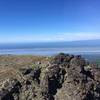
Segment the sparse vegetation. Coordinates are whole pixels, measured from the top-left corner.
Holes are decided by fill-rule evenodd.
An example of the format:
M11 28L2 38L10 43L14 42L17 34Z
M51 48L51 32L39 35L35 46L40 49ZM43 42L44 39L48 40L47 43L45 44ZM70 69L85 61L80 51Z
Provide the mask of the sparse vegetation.
M18 56L0 56L0 100L7 100L9 97L9 100L11 100L12 97L16 99L12 99L15 100L28 100L32 99L37 100L74 100L100 100L94 98L100 98L100 92L96 90L99 88L100 80L100 72L94 65L86 62L85 59L80 56L68 55L69 54L59 53L61 54L51 57L46 57L32 56L28 55L26 56L22 55ZM88 96L88 91L91 94L89 95ZM84 94L83 96L83 92L84 90ZM17 90L18 92L18 93L16 92ZM74 94L78 93L77 94L77 95Z

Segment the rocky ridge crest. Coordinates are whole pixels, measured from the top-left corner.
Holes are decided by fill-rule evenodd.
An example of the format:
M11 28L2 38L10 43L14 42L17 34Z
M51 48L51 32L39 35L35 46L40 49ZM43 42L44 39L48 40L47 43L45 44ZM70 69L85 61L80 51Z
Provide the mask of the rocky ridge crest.
M2 83L2 85L0 89L0 100L100 100L100 69L95 65L88 62L83 58L79 55L77 56L61 53L57 55L52 57L51 56L51 60L44 62L39 62L30 67L31 68L20 69L20 72L21 80L16 79L8 79Z

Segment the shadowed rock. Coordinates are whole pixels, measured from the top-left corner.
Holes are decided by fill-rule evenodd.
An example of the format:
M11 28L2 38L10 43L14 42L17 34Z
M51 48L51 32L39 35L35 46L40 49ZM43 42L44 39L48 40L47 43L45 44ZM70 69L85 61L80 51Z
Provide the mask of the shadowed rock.
M0 91L0 100L100 100L100 71L96 66L91 64L79 55L77 56L70 55L68 54L61 53L57 55L50 58L49 63L45 62L42 62L37 65L33 68L29 68L23 69L21 71L23 79L22 79L23 81L15 79L16 80L9 80Z

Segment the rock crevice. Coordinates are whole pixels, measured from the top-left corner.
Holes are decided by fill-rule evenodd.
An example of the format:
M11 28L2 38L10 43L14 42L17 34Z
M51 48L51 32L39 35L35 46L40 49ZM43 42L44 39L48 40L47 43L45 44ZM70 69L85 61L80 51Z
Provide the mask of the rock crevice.
M7 84L7 86L4 85L0 91L0 99L3 100L100 100L100 70L95 66L86 61L86 60L79 55L79 56L70 55L62 53L61 53L56 56L50 58L53 58L47 62L48 61L42 63L42 62L35 65L34 68L32 67L20 70L21 76L25 77L24 78L24 80L13 79L6 82L3 84Z

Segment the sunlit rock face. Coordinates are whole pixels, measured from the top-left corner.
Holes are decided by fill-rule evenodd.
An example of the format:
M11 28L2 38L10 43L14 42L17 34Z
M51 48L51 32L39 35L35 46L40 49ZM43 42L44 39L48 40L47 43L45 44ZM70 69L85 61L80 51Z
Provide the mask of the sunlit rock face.
M38 63L39 61L36 62L31 64L29 68L29 66L25 68L20 68L20 70L17 69L17 73L14 74L18 77L10 77L6 79L0 83L0 100L100 100L100 71L97 67L96 65L91 64L79 55L77 56L61 53L57 55L49 58L44 58L46 59L42 62ZM16 69L12 70L15 71Z

